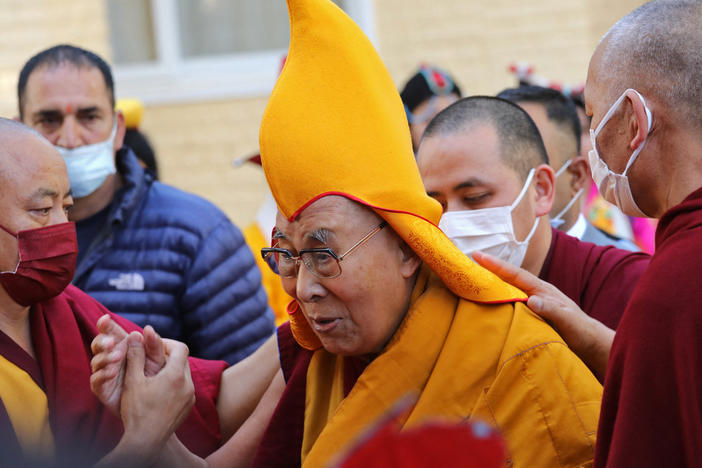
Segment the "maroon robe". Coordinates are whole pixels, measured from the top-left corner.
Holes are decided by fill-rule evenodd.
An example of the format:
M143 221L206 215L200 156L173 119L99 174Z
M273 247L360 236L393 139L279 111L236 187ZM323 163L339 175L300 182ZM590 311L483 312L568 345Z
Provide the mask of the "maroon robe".
M639 279L648 266L651 257L647 253L626 251L612 246L601 246L579 240L559 230L552 229L553 234L551 245L539 276L543 280L555 286L577 304L589 315L615 330Z
M272 416L255 456L252 467L296 468L301 466L301 454L304 431L304 423L307 371L314 351L310 351L303 348L295 341L290 328L290 323L286 322L278 328L277 334L281 366L286 383L286 387ZM359 358L354 357L344 357L344 395L348 394L368 363Z
M90 361L92 357L90 343L97 334L96 323L101 316L109 312L94 299L73 286L69 286L59 296L33 306L29 316L36 361L6 335L0 331L0 354L27 372L34 381L47 395L50 424L54 439L56 456L61 464L87 464L106 454L119 440L123 429L121 420L104 407L91 392L89 380L91 374ZM228 366L225 362L190 358L189 362L196 391L196 405L178 431L179 439L194 452L204 457L219 447L221 440L220 428L216 405L222 371ZM0 463L12 457L16 460L21 452L5 408L0 400ZM113 319L129 332L140 328L127 320L111 313Z
M623 316L615 337L608 364L597 440L595 467L663 467L702 466L702 308L698 302L702 296L702 187L663 215L656 229L656 251L647 270L642 277Z

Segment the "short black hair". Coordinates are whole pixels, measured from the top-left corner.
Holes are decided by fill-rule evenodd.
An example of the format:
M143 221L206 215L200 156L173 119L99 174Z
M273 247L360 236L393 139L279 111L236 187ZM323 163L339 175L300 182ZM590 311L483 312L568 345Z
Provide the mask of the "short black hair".
M23 118L24 98L24 94L28 79L32 72L40 66L57 66L65 63L69 63L77 67L95 67L101 72L108 92L111 104L114 108L115 101L114 92L114 83L112 73L110 67L104 60L94 53L85 49L75 46L67 44L60 44L39 52L28 60L20 71L17 89L18 102L20 118Z
M125 134L123 144L131 148L137 157L153 174L155 179L158 179L158 167L155 152L147 136L137 129L131 128L127 128Z
M454 94L460 98L461 96L461 90L450 75L442 69L434 66L422 65L416 73L408 80L400 94L401 99L406 108L409 112L413 112L418 106L429 99L433 96Z
M511 102L500 98L489 96L473 96L458 100L437 114L428 125L423 136L424 139L439 135L454 134L479 125L489 124L495 128L499 140L501 156L506 165L514 169L524 181L533 167L543 164L549 164L547 153L542 139L537 127L531 118L522 108Z
M576 143L576 149L578 154L580 153L581 141L581 127L574 102L562 93L554 89L531 85L502 90L497 96L515 103L526 102L537 103L543 105L546 111L548 119L557 124L571 130Z

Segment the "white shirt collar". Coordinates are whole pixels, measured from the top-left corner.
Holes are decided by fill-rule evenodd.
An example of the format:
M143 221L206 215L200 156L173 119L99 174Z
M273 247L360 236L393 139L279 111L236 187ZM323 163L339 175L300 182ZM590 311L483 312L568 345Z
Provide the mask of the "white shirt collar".
M571 236L575 237L581 240L585 232L587 225L586 219L582 213L580 213L575 223L566 233Z

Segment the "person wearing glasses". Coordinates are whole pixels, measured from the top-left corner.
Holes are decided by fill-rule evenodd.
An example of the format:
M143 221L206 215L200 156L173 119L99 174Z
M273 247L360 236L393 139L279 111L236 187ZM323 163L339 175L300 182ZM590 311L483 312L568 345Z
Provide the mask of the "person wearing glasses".
M327 467L408 393L417 400L396 422L404 430L436 416L450 422L482 420L497 428L505 438L508 458L514 466L581 466L592 460L602 387L583 363L567 348L557 333L523 304L525 295L471 261L437 228L442 206L426 194L414 158L403 106L388 72L363 32L329 0L289 0L292 39L288 60L273 91L261 123L260 142L262 166L278 208L273 244L261 253L279 273L285 290L294 300L288 308L290 321L277 329L277 370L256 406L249 407L230 440L206 461L210 466ZM121 453L159 453L166 465L203 465L168 435L173 422L165 418L159 423L153 421L142 429L166 444L144 447L136 427L124 434L131 442L120 445ZM123 419L132 420L139 414L140 388L127 373L120 410ZM244 375L242 384L252 388L245 396L258 392L258 381ZM223 387L219 398L231 399Z

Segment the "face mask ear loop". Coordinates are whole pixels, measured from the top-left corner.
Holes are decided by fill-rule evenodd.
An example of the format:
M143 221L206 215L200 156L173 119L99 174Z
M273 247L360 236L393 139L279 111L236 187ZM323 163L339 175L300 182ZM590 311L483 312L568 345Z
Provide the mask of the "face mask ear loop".
M521 201L526 193L533 179L535 172L535 168L532 168L529 173L527 178L521 191L517 198L510 207L510 214ZM518 244L522 244L529 241L531 237L534 233L538 224L539 219L537 218L530 232L524 241L516 241L516 236L514 232L514 226L512 222L511 226L512 232L512 237Z
M529 244L528 243L534 234L538 226L539 222L539 218L537 216L531 230L527 236L523 241L516 241L516 235L514 238L517 243L521 245L525 244Z
M594 132L595 139L597 137L606 123L608 122L611 117L616 111L623 100L626 96L626 90L615 102L610 108L600 122L596 128Z
M584 192L584 188L581 188L567 204L552 220L560 220L563 215L564 214L568 211L579 198L582 194Z
M532 181L536 170L532 168L529 173L527 178L521 191L518 196L515 200L510 206L510 212L513 211L516 206L520 203Z
M21 252L19 248L19 244L18 237L17 233L14 233L9 230L5 227L1 225L0 224L0 229L1 229L9 234L13 237L18 241L18 260L16 265L12 271L4 271L0 272L0 274L16 274L16 273L21 262Z
M643 97L637 90L631 89L639 98L644 106L647 118L647 132L646 136L639 146L635 149L630 158L623 172L622 171L622 176L626 175L629 169L633 164L642 150L646 142L649 133L652 126L652 114L650 110L647 106Z
M573 160L572 158L562 165L562 166L555 174L555 179L557 179L571 164Z

